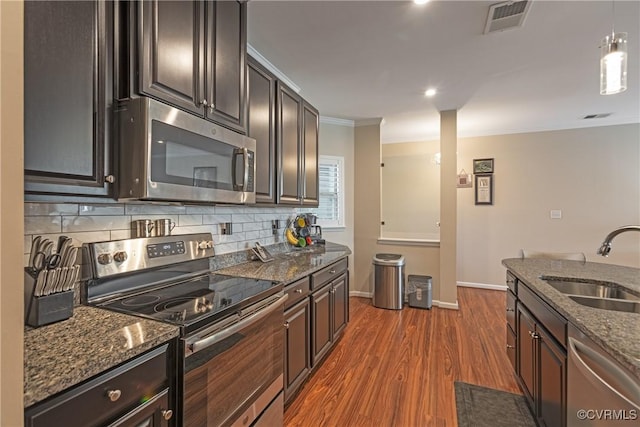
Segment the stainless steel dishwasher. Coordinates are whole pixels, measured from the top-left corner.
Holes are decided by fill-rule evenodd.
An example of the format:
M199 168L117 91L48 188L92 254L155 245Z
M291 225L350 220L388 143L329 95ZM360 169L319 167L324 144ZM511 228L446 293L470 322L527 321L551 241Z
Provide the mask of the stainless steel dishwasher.
M570 323L568 329L567 408L567 427L574 427L588 426L593 427L627 426L635 425L640 419L640 379L616 361L597 344Z

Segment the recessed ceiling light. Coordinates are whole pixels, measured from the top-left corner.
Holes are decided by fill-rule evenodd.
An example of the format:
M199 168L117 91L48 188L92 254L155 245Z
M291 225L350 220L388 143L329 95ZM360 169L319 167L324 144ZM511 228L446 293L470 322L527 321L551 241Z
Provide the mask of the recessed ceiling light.
M430 88L426 90L424 94L425 94L426 97L433 97L437 93L436 89L432 88Z
M414 3L418 5L423 5L429 2L429 0L413 0Z

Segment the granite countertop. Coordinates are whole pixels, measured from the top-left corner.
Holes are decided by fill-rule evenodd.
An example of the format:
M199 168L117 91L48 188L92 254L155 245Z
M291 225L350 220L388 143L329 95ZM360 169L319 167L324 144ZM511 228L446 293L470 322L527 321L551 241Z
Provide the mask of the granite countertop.
M576 327L599 344L618 361L632 371L636 376L640 377L640 314L592 308L579 304L540 279L541 275L567 278L588 279L605 282L612 282L629 289L640 295L640 269L603 263L541 259L506 259L501 262L506 267Z
M351 254L351 250L346 246L328 242L324 245L316 245L304 248L296 249L286 252L274 254L274 261L264 263L258 260L247 262L224 268L215 271L216 273L281 282L285 284L290 283L306 276L318 270Z
M105 371L177 336L179 332L178 327L158 322L87 306L75 306L73 315L70 319L34 329L26 326L24 334L24 408L29 406Z

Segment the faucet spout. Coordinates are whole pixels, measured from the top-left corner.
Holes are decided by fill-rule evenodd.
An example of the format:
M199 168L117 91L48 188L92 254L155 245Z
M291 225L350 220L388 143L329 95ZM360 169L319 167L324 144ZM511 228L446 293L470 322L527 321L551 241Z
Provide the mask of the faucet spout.
M600 247L596 253L605 257L610 253L611 249L611 242L617 235L627 231L640 231L640 225L629 225L627 226L619 227L608 234Z

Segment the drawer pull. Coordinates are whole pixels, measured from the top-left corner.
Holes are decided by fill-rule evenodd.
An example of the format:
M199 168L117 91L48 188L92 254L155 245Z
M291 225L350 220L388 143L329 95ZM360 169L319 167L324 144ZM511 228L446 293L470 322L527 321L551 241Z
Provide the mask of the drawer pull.
M512 308L507 308L506 311L509 312L514 312L514 309Z
M284 324L285 329L288 329L289 327L289 323L287 320Z
M121 396L121 390L115 389L117 390L110 390L107 392L107 396L110 400L112 402L116 402Z
M173 415L173 411L169 409L165 410L163 410L161 411L161 415L165 421L166 419L167 421L171 419Z
M515 347L511 345L507 344L507 349L514 349Z
M539 339L540 337L540 335L533 331L528 331L531 338L534 339Z
M331 274L335 274L336 272L336 270L334 269L332 269L328 272Z
M295 289L295 292L301 294L302 294L303 290L301 289Z

